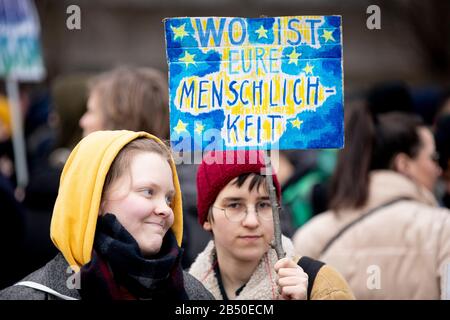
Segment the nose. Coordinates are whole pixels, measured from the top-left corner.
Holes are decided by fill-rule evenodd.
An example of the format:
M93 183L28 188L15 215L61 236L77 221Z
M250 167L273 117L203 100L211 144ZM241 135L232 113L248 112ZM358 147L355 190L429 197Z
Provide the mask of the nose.
M242 221L243 226L250 228L256 228L258 227L260 223L258 215L259 214L255 211L257 210L249 210L247 207L247 212L246 216Z
M436 165L436 173L437 177L440 177L442 175L443 171L441 167Z
M154 211L156 215L164 217L168 217L172 212L172 208L167 204L165 200L163 201L159 201Z
M441 167L440 166L436 166L435 173L434 185L436 185L438 179L443 175L443 171Z
M83 129L85 128L86 114L85 112L79 120L79 126Z

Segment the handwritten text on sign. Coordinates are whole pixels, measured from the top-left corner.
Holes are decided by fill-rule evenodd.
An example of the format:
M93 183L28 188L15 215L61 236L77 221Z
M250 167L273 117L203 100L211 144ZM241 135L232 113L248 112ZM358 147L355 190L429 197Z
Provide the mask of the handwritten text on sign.
M237 147L258 148L277 143L279 149L336 148L343 146L343 131L341 18L337 16L298 16L294 17L259 18L171 18L165 20L165 25L169 71L171 139L173 144L181 137L190 136L194 150L201 150L212 143L216 149L227 149ZM220 129L220 136L208 139L206 132L211 129Z

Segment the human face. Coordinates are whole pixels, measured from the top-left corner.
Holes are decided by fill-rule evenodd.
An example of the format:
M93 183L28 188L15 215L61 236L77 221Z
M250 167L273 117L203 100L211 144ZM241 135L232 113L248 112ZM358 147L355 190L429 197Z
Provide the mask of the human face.
M239 187L233 183L235 179L231 181L224 187L218 195L212 207L213 221L206 221L203 228L213 233L216 250L219 258L228 259L232 259L235 261L254 262L258 262L268 250L273 237L273 220L265 220L260 218L255 211L255 209L261 201L268 201L268 194L263 186L256 187L251 191L249 191L249 185L251 181L251 176L249 176L243 185ZM248 212L245 218L238 222L228 220L223 211L217 208L225 208L236 205L247 207Z
M106 194L102 204L101 214L109 213L114 214L122 225L133 237L137 242L143 256L148 257L154 255L160 251L164 236L169 228L173 225L174 219L174 215L170 206L173 200L175 193L172 176L172 172L168 161L158 154L150 152L141 152L132 157L130 171L125 173L114 182Z
M409 164L407 167L407 175L411 178L416 182L424 186L431 191L433 191L437 180L441 173L441 170L437 164L434 158L436 153L435 144L433 136L429 129L423 127L419 129L419 134L421 141L422 146L417 156L409 160Z
M80 119L79 124L83 131L83 137L84 137L93 132L105 129L104 122L104 117L101 108L100 100L99 94L94 90L90 95L87 104L87 110L84 114Z

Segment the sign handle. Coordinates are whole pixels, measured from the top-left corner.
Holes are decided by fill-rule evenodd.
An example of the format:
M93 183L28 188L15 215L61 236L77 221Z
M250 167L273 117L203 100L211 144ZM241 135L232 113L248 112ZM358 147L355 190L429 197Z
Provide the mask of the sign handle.
M25 143L22 121L22 114L20 106L18 80L8 76L6 80L6 88L10 113L12 116L12 138L15 163L15 168L17 183L17 188L24 190L28 183L28 171L26 158Z
M276 252L278 259L285 257L285 253L282 246L281 228L280 221L279 210L280 208L277 200L276 191L273 182L273 174L270 155L270 148L268 151L264 150L264 160L266 171L266 181L269 193L270 202L271 202L273 218L274 226L274 248Z

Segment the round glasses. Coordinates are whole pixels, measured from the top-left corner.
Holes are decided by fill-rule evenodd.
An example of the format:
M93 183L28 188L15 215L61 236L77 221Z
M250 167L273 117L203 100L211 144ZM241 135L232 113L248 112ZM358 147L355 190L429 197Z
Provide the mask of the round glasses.
M235 222L239 222L243 220L247 217L249 211L247 206L239 203L231 203L222 208L214 206L212 207L221 210L224 212L226 218L230 221ZM257 216L264 220L269 221L273 219L272 207L270 201L261 201L256 203L255 208L255 212Z

